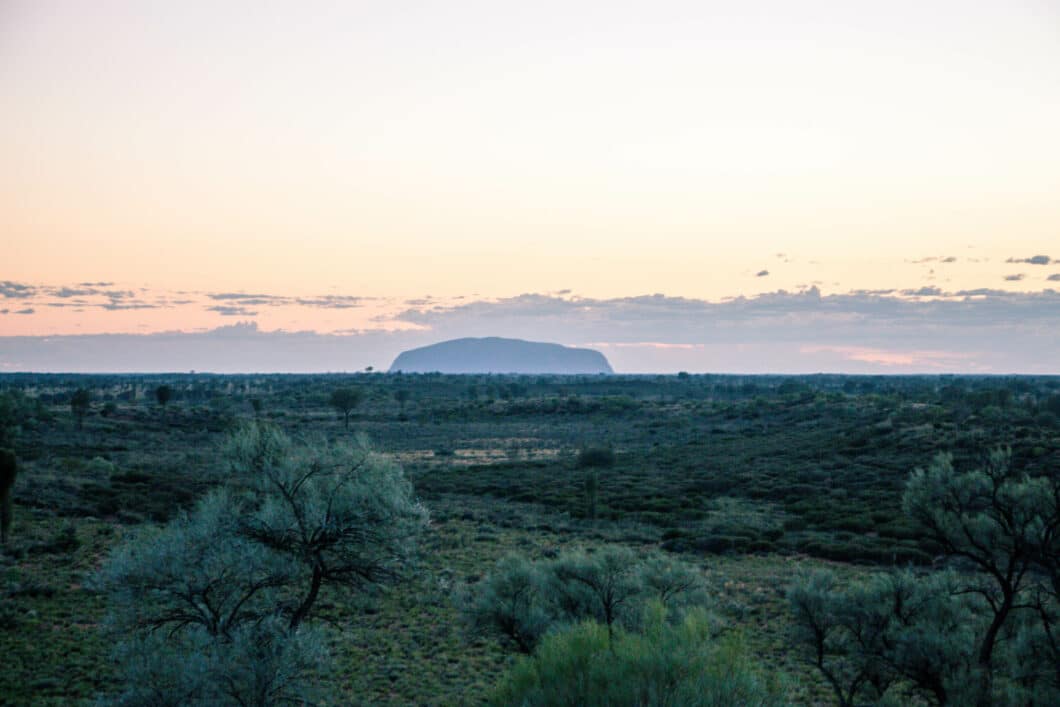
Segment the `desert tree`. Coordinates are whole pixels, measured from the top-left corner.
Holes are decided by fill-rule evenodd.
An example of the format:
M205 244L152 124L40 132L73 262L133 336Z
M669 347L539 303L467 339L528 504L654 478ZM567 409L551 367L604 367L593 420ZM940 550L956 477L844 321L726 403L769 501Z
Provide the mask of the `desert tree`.
M612 467L615 462L615 456L613 450L608 447L587 447L579 451L575 461L577 468L585 470L582 486L586 505L586 514L590 519L595 521L597 514L598 498L600 483L599 470Z
M324 584L358 587L400 579L414 556L417 538L426 526L429 514L414 497L413 490L401 467L386 457L372 452L362 438L354 444L333 444L323 440L304 445L293 445L280 429L259 424L244 427L231 437L227 451L234 470L251 481L255 507L242 520L242 533L273 552L299 564L307 585L289 615L292 630L309 616Z
M575 462L576 466L581 469L594 468L609 468L613 466L615 462L615 455L613 450L609 447L587 447L580 450L577 455Z
M344 425L348 430L350 416L354 409L359 406L363 399L363 394L360 389L352 387L337 388L332 392L328 402L337 412L343 416L344 421Z
M870 671L861 657L853 654L843 624L844 599L835 589L835 579L831 573L815 572L796 582L788 593L788 599L794 618L796 644L803 646L806 659L822 676L832 691L839 707L851 707L859 695L870 682L869 677Z
M676 608L684 606L703 606L710 602L701 571L687 563L676 560L667 555L655 553L642 560L638 565L639 579L644 594L669 608Z
M239 532L239 517L248 510L244 502L229 489L220 489L209 494L189 513L182 513L165 527L146 526L112 553L100 576L102 583L110 592L112 607L119 610L117 616L127 629L174 632L193 627L212 637L231 639L235 629L275 614L280 601L280 590L292 581L297 568Z
M259 622L243 625L233 631L230 639L219 640L194 627L173 633L159 631L134 633L119 642L113 654L122 677L120 694L98 700L96 704L107 704L179 707L186 705L230 705L242 707L270 707L283 704L304 705L326 703L327 693L320 680L330 671L330 658L322 632L306 628L294 634L289 632L284 621L270 617Z
M551 566L551 585L560 607L573 619L585 615L591 616L607 627L609 637L613 637L614 626L618 621L631 616L627 612L634 600L643 590L635 554L627 548L619 546L609 546L590 554L582 552L571 553L557 559Z
M223 484L165 526L145 526L114 550L99 573L97 583L110 596L110 625L120 639L116 651L124 672L122 704L271 704L306 701L327 664L323 638L312 617L321 590L330 586L359 587L400 577L412 559L416 537L428 520L399 467L367 449L294 442L275 427L254 423L235 432L224 447L229 466L220 475Z
M555 612L548 595L547 576L543 569L521 556L509 555L500 560L489 575L463 597L463 617L470 633L474 635L497 635L503 642L522 654L530 654L556 619Z
M1042 524L1034 550L1034 569L1032 583L1027 592L1032 618L1023 621L1018 632L1014 661L1015 673L1020 681L1044 684L1054 698L1060 699L1060 473L1055 473L1043 478L1044 489L1041 495Z
M1060 700L1060 652L1055 638L1060 605L1056 591L1055 568L1060 562L1056 535L1059 529L1060 490L1056 476L1029 477L1012 469L1010 451L1002 448L986 454L978 468L958 472L950 455L939 454L928 468L914 471L907 482L902 505L949 566L947 570L917 577L908 572L885 574L838 589L834 575L818 573L800 579L789 592L799 646L831 687L840 706L880 698L892 683L900 682L934 704L1052 704Z
M6 544L13 520L13 487L17 474L17 459L14 452L8 449L0 449L0 543Z
M270 640L282 642L291 638L276 632L275 624L287 587L296 575L296 567L238 533L238 517L246 508L230 490L218 490L205 497L191 513L183 513L164 527L145 527L116 549L102 568L97 582L110 594L109 627L118 638L115 655L123 672L123 692L114 701L119 704L271 704L250 697L234 666L252 663L262 629L271 633ZM288 698L311 683L308 672L288 682ZM265 672L269 665L259 665L250 672ZM281 672L289 673L290 666L283 666Z
M985 607L986 628L975 638L975 663L978 694L975 701L981 706L992 702L996 650L1006 625L1016 612L1036 608L1027 591L1032 587L1042 548L1048 543L1051 489L1047 478L1031 478L1012 469L1010 450L996 449L987 454L978 469L957 471L950 454L939 454L928 468L915 470L908 482L903 498L903 508L924 531L928 539L940 548L958 567L968 570L961 592L979 597Z
M155 392L156 401L161 408L164 416L168 405L173 395L173 390L171 386L163 384L156 387Z
M69 403L72 413L77 421L78 430L83 428L83 420L90 410L92 399L91 393L86 388L79 388L71 396Z
M26 418L32 415L30 401L18 390L0 392L0 447L6 448L13 447L16 438ZM36 402L39 408L39 401Z
M963 597L954 593L955 578L947 572L921 577L906 571L880 574L841 588L832 572L819 570L801 575L787 592L792 611L794 644L806 661L821 675L841 707L880 701L892 686L902 680L930 704L947 704L960 694L972 660L971 646L974 628Z
M404 388L396 389L393 394L395 401L398 402L400 410L400 415L404 417L407 403L410 398L410 392Z

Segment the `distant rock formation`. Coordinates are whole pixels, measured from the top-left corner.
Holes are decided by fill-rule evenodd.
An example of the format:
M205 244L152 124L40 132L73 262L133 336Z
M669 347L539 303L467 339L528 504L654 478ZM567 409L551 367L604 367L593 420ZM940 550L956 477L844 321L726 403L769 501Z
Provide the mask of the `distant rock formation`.
M612 374L613 370L604 355L595 350L566 347L558 344L495 337L455 339L403 352L394 360L389 372L425 373L430 372L454 373L583 374Z

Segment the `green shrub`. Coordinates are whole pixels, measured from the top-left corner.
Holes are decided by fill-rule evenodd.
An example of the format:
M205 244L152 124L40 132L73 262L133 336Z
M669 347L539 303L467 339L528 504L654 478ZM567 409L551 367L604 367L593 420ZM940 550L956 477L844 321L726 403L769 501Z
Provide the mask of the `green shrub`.
M490 697L489 704L533 706L566 705L621 707L718 707L736 705L752 707L784 704L780 680L757 671L737 635L718 639L712 622L702 610L689 611L676 625L667 620L667 611L656 603L646 612L644 633L632 633L619 629L611 642L606 626L589 620L545 637L533 656L519 660Z
M503 642L512 646L518 651L529 654L554 620L554 613L546 594L546 580L543 572L524 558L516 556L508 556L499 561L491 574L463 597L463 617L470 632L476 635L497 634Z
M666 607L676 620L687 607L704 606L708 601L701 573L695 568L662 555L639 558L629 549L621 546L605 546L593 552L577 551L567 552L552 560L532 563L523 558L510 556L501 560L489 576L466 591L460 598L464 621L474 635L495 635L505 644L522 653L530 653L546 633L589 618L612 630L619 626L631 631L639 627L647 604L657 602Z

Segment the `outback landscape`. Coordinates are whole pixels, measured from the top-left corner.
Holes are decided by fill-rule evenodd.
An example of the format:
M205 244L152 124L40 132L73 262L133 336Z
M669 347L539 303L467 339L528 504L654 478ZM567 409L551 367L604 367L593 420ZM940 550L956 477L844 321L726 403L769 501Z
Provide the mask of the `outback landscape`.
M203 501L238 474L233 439L263 429L323 445L367 439L376 452L401 466L417 501L414 548L394 545L370 581L326 581L305 623L313 625L330 660L272 669L285 675L274 703L310 686L323 704L476 704L528 700L527 704L679 704L685 665L642 665L643 660L700 661L743 682L702 704L964 704L970 680L989 679L991 704L1051 704L1057 693L1057 507L1060 461L1060 380L1055 377L880 376L524 376L361 373L353 375L4 375L0 380L0 424L18 463L9 536L3 549L0 651L6 658L0 693L8 704L63 704L106 696L137 704L164 703L134 690L156 667L116 664L122 601L101 575L113 570L119 548L147 529L201 522ZM626 656L661 693L655 697L546 696L527 671L556 669L556 637L614 623L615 642L678 640L643 625L653 601L629 598L613 616L591 604L549 609L547 588L527 599L540 576L589 568L635 598L661 583L672 588L662 625L704 632L708 653L692 656L641 645L648 655ZM938 477L922 494L958 492L968 503L945 528L930 521L947 510L937 498L931 518L919 516L910 474L917 468L938 470L937 454L950 454L956 475ZM995 451L1004 449L1010 466L996 513L980 496ZM1012 602L986 669L977 655L1002 603ZM166 658L188 667L195 650L177 641ZM890 607L881 580L918 609ZM1038 480L1053 490L1023 507ZM165 604L166 591L156 588L141 598Z
M1053 0L707 0L363 1L351 0L0 0L0 707L336 707L350 705L445 707L1057 707L1060 703L1060 4Z

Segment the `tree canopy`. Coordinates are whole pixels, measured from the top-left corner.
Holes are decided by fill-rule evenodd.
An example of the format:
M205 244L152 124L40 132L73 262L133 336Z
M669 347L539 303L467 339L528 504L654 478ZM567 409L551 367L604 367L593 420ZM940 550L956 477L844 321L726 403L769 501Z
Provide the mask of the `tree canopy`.
M124 701L262 704L301 699L312 690L325 653L319 627L310 624L321 590L329 586L354 587L400 579L409 567L428 516L400 467L363 445L333 445L324 441L294 442L276 427L253 423L232 434L226 446L227 481L165 526L147 526L113 551L98 577L111 599L111 624L120 638L118 650L128 656L149 648L152 656L121 662L127 673ZM165 685L165 700L155 692Z

